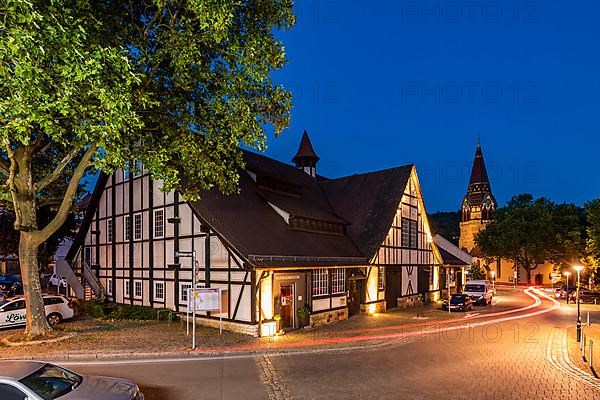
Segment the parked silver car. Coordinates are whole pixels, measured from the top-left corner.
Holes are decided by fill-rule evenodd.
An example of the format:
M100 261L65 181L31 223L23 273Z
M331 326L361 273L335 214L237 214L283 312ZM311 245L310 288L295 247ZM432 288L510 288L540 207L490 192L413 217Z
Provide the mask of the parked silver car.
M0 361L0 399L5 400L133 400L144 400L143 395L136 384L130 381L115 378L92 376L83 376L58 366L44 362L32 361Z

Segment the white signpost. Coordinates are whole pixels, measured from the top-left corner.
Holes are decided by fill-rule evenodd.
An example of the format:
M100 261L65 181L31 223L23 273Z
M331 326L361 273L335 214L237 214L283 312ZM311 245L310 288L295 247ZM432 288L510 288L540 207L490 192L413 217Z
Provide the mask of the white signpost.
M192 348L195 348L195 338L196 340L195 329L196 322L195 320L197 311L212 312L219 311L220 333L222 335L222 315L223 311L222 306L222 295L225 290L221 288L208 288L199 287L188 289L188 303L187 307L188 333L189 335L189 315L191 311L193 315L193 329Z

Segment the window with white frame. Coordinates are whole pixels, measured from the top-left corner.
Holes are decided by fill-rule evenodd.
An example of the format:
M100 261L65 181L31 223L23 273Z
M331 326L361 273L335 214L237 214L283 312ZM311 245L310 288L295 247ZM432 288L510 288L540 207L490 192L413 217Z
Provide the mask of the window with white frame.
M107 222L107 243L112 243L113 241L113 221L112 219L108 219Z
M111 279L107 279L106 284L106 293L108 296L112 296L113 294L113 280Z
M129 241L131 239L130 234L130 228L131 224L130 220L130 216L125 216L124 219L124 235L125 241Z
M384 267L380 267L382 266L378 267L378 290L381 291L385 290L385 271Z
M331 289L331 293L334 294L345 293L345 270L342 268L336 268L331 271L332 275Z
M402 218L401 224L402 228L402 232L401 243L402 247L407 248L411 247L410 246L410 237L409 233L410 229L410 222L408 219Z
M157 238L162 238L164 237L165 229L165 218L164 209L154 210L154 237Z
M328 285L329 287L329 282L328 276L329 274L327 269L317 269L312 271L312 296L320 296L329 294Z
M134 282L134 298L139 299L141 299L143 295L143 288L142 281L137 280L135 281Z
M154 300L160 301L164 301L165 297L165 286L164 282L154 282Z
M125 298L129 298L130 296L130 284L129 279L125 279L124 282L124 296Z
M187 304L188 300L188 293L189 289L193 286L189 283L181 283L180 286L180 303L183 303Z
M143 214L139 213L134 215L134 240L141 240L142 238L142 215Z

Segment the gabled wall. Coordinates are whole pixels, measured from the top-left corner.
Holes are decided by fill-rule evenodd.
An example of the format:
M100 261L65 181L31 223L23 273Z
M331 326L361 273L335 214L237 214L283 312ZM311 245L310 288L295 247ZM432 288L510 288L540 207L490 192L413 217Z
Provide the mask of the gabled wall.
M378 287L377 299L380 301L386 299L386 308L393 308L397 306L398 298L422 294L429 298L431 293L439 290L439 274L438 267L441 263L439 253L433 241L416 171L414 168L405 189L389 232L372 263L384 269L384 273L377 273L376 268L372 268L367 286L369 290L374 292L373 288ZM369 294L374 298L374 293ZM384 283L380 282L383 277ZM376 286L374 280L378 281Z
M97 274L109 299L122 303L169 308L176 311L185 312L187 306L185 288L192 285L192 266L190 258L175 259L175 251L196 251L197 271L197 282L228 290L228 310L221 315L227 320L243 323L252 323L254 319L252 311L253 299L252 281L255 273L245 268L241 258L225 245L214 231L207 230L188 204L182 200L177 192L164 193L160 190L161 182L152 180L146 172L126 180L123 171L119 169L108 181L101 195L91 223L85 235L84 246L81 255ZM163 236L155 229L161 212L163 216ZM168 223L168 219L179 216L181 224ZM210 267L209 282L206 281L206 265ZM125 221L129 217L129 237L126 232ZM219 317L213 312L210 317ZM112 224L112 238L109 233ZM141 223L136 226L139 217Z

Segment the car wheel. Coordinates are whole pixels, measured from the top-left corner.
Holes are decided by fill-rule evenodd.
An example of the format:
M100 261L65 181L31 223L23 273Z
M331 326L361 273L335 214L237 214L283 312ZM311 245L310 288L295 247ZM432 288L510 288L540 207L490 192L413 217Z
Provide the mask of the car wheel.
M53 326L58 324L62 322L62 317L60 314L56 313L53 313L47 316L47 320L50 326Z

